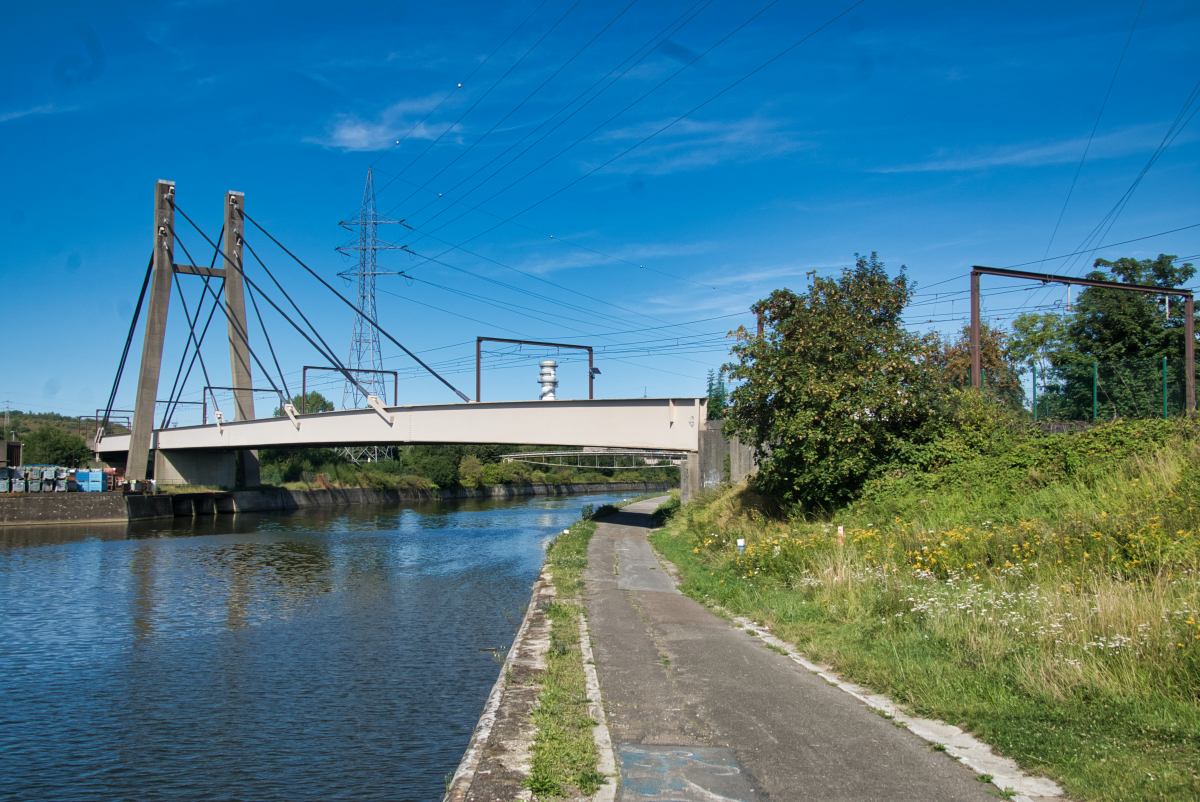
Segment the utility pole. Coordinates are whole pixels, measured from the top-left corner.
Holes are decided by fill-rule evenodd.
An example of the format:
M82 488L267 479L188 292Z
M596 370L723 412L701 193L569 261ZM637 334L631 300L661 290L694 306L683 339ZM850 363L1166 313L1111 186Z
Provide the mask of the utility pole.
M159 180L155 186L153 271L150 286L144 337L125 476L132 481L143 481L147 478L155 409L174 266L173 258L175 182Z
M971 359L971 386L976 389L982 389L980 297L979 272L972 272L970 285L971 305L970 353Z
M255 419L252 378L244 298L243 263L243 244L244 220L241 213L245 205L244 193L229 190L226 195L224 212L225 292L232 382L236 421ZM254 450L241 451L245 487L257 487L260 483L258 452Z

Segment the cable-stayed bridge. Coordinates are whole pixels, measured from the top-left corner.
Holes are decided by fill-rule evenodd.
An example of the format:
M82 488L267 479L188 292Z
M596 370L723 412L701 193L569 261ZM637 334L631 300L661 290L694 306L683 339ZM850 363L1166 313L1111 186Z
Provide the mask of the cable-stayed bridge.
M155 186L154 247L107 407L91 443L100 460L124 467L128 480L154 479L164 483L231 486L235 483L237 455L241 455L245 485L259 484L257 449L447 443L597 447L697 453L706 421L705 398L663 398L482 402L472 401L380 326L377 319L350 301L246 213L243 193L226 193L223 229L214 242L176 203L174 182L160 181ZM365 321L457 396L461 403L388 406L362 384L361 371L344 364L244 236L247 222ZM312 414L294 409L291 390L261 316L260 299L280 316L366 399L367 408ZM188 326L188 339L160 421L155 426L167 319L174 286ZM144 338L130 433L106 433L144 301L146 312ZM194 426L169 425L197 360L213 403L213 422ZM218 309L226 319L231 365L230 387L218 388L203 359L201 347ZM193 227L213 251L209 266L199 265L177 237L176 212ZM280 400L281 417L256 415L254 397L267 383ZM252 348L245 301L248 297L257 317L269 356L268 363ZM201 304L192 311L185 301L179 276L196 276L203 280ZM234 401L228 415L219 409L215 389L229 389ZM257 265L258 281L248 276L242 258L246 250ZM212 298L207 321L199 326L208 296ZM175 261L177 244L188 261ZM274 285L267 289L262 274Z

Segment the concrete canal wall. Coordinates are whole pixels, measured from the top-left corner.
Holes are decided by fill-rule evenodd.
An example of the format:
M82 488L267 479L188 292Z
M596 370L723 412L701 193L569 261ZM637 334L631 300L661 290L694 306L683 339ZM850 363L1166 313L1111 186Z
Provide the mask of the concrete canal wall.
M291 510L304 508L361 504L398 504L403 502L484 498L511 498L540 495L553 496L606 492L642 492L666 490L674 486L663 482L615 482L611 483L574 483L555 485L500 486L485 488L432 491L380 490L362 488L307 490L282 489L149 495L124 495L120 493L69 493L13 494L0 496L0 527L45 524L107 522L259 511Z

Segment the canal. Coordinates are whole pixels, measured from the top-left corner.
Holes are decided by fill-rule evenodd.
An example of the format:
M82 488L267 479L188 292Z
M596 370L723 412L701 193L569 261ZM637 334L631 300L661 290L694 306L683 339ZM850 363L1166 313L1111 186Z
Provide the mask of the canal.
M0 798L20 800L437 800L460 759L519 621L543 559L545 542L579 517L580 507L621 497L591 496L443 503L405 507L337 507L282 514L252 514L134 524L0 529Z

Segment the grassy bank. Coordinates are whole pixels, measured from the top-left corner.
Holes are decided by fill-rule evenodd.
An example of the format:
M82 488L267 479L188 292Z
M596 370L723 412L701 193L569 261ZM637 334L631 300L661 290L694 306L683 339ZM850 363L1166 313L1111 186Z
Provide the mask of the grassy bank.
M581 519L553 541L548 550L546 560L556 588L556 601L543 611L552 623L550 648L546 656L546 670L538 677L541 688L533 718L537 731L533 748L532 770L527 785L539 799L593 793L606 779L596 770L599 755L592 736L593 721L589 713L582 656L579 643L579 618L582 609L574 603L583 584L582 575L587 566L587 547L596 528L595 521Z
M1080 800L1195 799L1200 792L1200 529L1200 450L1186 425L1118 424L1082 434L1026 439L927 472L887 477L850 508L825 521L774 520L770 504L743 489L729 488L684 507L651 540L683 572L685 593L771 625L774 632L855 681L881 691L916 711L969 729L1032 772L1050 775ZM736 551L736 539L745 538L745 553Z

